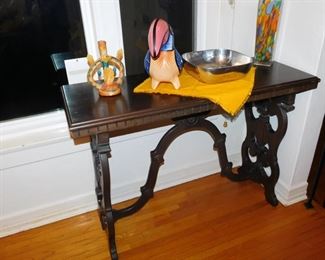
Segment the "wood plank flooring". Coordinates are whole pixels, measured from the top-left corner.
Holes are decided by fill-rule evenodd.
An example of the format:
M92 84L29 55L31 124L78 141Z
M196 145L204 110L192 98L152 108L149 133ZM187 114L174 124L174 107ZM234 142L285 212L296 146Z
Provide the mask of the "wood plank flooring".
M217 174L207 177L155 193L154 198L141 210L136 214L118 221L116 227L117 244L120 259L260 259L325 259L325 211L316 204L314 209L306 210L302 202L288 207L279 206L275 208L265 202L262 187L252 182L233 183ZM106 233L101 229L97 212L90 212L85 214L0 239L0 259L109 259ZM130 202L126 202L115 206L120 208Z

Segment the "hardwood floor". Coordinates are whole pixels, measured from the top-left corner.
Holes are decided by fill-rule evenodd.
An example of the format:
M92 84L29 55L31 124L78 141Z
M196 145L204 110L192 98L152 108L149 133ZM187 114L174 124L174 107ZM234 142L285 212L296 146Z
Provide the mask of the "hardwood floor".
M262 188L253 182L233 183L217 174L207 177L155 193L154 198L141 210L136 214L118 221L116 227L117 244L120 259L251 259L325 259L325 210L316 205L315 209L306 210L302 202L288 207L279 206L275 208L265 202ZM0 239L0 259L108 259L106 234L101 229L97 212L90 212L85 214ZM125 206L127 202L115 206Z

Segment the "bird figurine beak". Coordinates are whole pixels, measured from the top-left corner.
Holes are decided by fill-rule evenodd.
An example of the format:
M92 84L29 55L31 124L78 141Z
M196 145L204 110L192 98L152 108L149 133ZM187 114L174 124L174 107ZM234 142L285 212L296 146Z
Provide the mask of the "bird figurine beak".
M148 36L148 43L150 55L153 59L155 59L159 56L161 48L167 41L169 37L170 33L170 28L168 23L162 19L156 18L151 24L149 29Z

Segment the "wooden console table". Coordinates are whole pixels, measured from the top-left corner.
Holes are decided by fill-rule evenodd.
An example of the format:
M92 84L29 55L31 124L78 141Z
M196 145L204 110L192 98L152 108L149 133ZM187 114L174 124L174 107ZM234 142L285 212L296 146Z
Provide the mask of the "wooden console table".
M214 148L218 153L221 169L221 174L234 181L252 180L264 186L266 200L274 207L279 203L273 190L278 179L280 170L277 160L277 151L280 143L286 132L287 126L287 113L294 109L295 94L316 88L320 80L316 77L285 65L275 62L271 68L257 68L255 78L255 83L252 94L245 106L245 115L247 127L247 135L241 147L242 165L237 173L232 173L232 163L228 161L225 145L225 134L220 133L216 126L209 121L207 117L214 114L223 114L224 112L220 107L207 100L203 99L166 95L134 94L133 90L146 76L131 76L124 79L122 95L111 97L99 97L96 90L87 83L62 86L62 91L69 128L72 138L89 137L93 154L96 182L96 190L102 227L108 232L109 247L112 259L118 259L115 237L115 230L114 223L119 219L130 215L140 210L153 195L159 169L164 162L164 156L165 152L174 139L187 132L195 130L206 131L214 141ZM111 199L111 190L109 162L108 158L112 156L109 141L110 137L173 123L173 127L164 134L157 146L151 153L151 162L146 183L141 189L141 195L135 203L123 209L116 210L112 208ZM269 119L274 116L278 119L277 129L272 129ZM256 108L257 113L253 112L253 107ZM250 157L256 157L253 162Z

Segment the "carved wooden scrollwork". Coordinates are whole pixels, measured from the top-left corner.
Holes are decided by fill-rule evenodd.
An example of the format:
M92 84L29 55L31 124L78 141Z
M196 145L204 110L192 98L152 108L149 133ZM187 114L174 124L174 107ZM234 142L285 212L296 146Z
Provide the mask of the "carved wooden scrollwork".
M207 113L205 113L185 118L177 119L175 125L168 131L164 135L159 142L157 146L151 153L151 162L146 183L141 189L141 195L136 202L125 208L116 210L112 208L111 201L110 173L108 159L111 156L109 142L109 137L107 133L99 134L92 137L91 146L93 154L96 182L96 193L99 206L99 213L103 229L108 230L109 242L109 246L112 259L118 259L116 248L114 223L119 219L130 215L136 212L142 208L154 194L154 189L157 179L159 168L164 162L164 155L171 143L178 137L185 133L196 130L204 131L210 135L214 142L213 148L218 152L219 160L222 173L226 175L231 172L232 164L228 161L225 144L225 134L221 134L216 126L205 118Z
M207 132L211 136L214 141L214 148L218 153L222 173L231 172L232 164L228 160L225 145L225 135L220 133L216 126L202 116L199 115L177 120L174 126L168 131L164 135L159 142L157 146L151 153L151 162L146 183L141 189L141 195L135 203L126 208L113 211L114 217L115 220L132 214L140 210L153 195L159 169L164 162L164 155L171 143L178 137L185 133L196 130Z
M242 155L242 167L239 168L238 174L228 174L227 177L235 181L241 181L249 179L261 184L264 186L266 199L271 205L276 206L278 201L274 192L274 188L279 178L279 168L277 156L278 148L287 130L287 113L294 109L294 95L290 95L253 103L249 103L245 105L245 114L247 126L247 130L246 137L242 145L241 153ZM277 120L277 125L276 129L273 129L271 122L272 117ZM256 108L257 116L254 115L254 107Z

